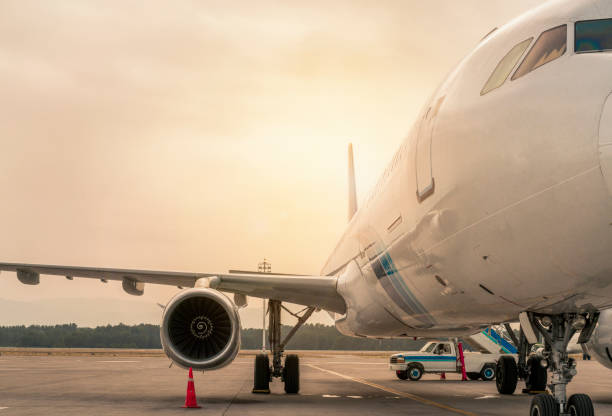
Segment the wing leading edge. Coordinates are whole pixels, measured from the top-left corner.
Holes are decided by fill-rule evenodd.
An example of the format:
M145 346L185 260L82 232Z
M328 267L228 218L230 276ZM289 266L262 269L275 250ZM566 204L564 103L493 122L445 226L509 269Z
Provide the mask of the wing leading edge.
M0 263L0 271L16 272L19 280L26 284L38 284L40 275L54 275L65 276L70 279L77 277L82 278L95 278L103 281L112 280L124 282L124 289L127 283L133 286L147 283L185 287L194 287L197 281L202 278L210 278L210 287L221 291L242 294L249 296L272 299L309 306L313 306L333 312L344 313L346 309L345 302L336 290L337 278L330 276L315 276L260 274L256 273L226 274L157 271L47 265L10 263Z

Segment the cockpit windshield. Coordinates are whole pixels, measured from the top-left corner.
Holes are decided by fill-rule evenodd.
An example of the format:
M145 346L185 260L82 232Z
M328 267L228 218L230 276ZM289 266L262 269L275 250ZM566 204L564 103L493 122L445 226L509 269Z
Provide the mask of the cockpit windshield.
M599 52L612 50L612 19L600 19L598 20L592 20L576 22L575 25L575 52L578 53Z
M548 63L560 57L565 54L567 47L566 39L567 35L567 25L562 25L543 32L539 37L518 68L515 72L511 79L515 80Z

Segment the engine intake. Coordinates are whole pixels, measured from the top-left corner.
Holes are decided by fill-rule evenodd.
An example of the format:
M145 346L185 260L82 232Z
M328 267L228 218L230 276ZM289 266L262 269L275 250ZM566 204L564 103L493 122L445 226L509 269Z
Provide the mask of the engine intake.
M192 367L196 369L213 369L222 367L230 363L236 356L240 347L240 319L235 305L222 293L212 289L202 288L185 290L176 295L165 308L160 329L162 345L167 356L180 366L185 368Z

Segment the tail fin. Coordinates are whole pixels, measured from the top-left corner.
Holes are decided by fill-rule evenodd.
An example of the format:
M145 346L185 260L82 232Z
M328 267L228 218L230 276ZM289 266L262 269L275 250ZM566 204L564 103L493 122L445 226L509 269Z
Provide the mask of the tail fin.
M352 143L349 143L348 152L348 192L349 190L348 199L348 220L350 221L358 209L356 191L355 174L353 156L353 152Z

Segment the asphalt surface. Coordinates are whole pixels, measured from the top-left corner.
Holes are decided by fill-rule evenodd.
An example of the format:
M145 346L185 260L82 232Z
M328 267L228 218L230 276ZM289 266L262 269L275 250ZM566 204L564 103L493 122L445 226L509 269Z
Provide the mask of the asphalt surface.
M273 381L270 395L255 395L251 393L253 373L253 358L241 356L229 366L217 371L194 374L197 397L202 409L183 409L187 380L187 371L175 367L169 368L169 360L161 357L132 357L0 356L0 415L158 415L186 414L241 416L260 415L472 415L528 415L531 397L520 393L512 396L498 396L494 382L473 381L461 382L457 374L449 374L444 382L436 375L425 375L420 382L400 381L387 367L386 359L366 356L329 354L322 356L301 356L301 390L299 395L285 395L281 381ZM589 393L594 401L596 416L612 415L612 372L595 362L578 361L578 374L568 388L569 393Z

